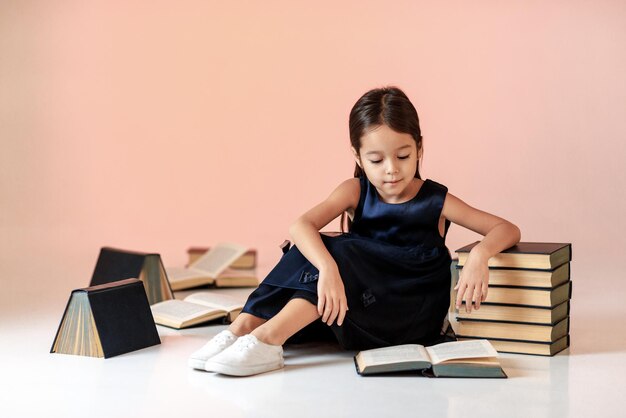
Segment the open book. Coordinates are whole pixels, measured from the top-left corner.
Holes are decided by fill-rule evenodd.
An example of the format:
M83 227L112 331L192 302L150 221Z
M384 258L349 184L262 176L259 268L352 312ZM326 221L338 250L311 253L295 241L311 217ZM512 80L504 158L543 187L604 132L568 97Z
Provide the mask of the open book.
M143 282L137 279L131 278L73 290L71 294L52 346L51 353L58 353L107 358L159 344L160 339L151 314Z
M225 322L232 322L242 310L244 303L239 299L214 292L206 291L193 293L182 300L169 300L157 303L151 306L152 313L155 323L174 328L179 329L211 321L220 318L224 318Z
M150 304L174 298L160 255L155 253L146 253L113 248L109 247L102 247L90 282L90 286L94 286L131 278L137 278L143 282L148 300Z
M365 375L417 370L430 377L494 377L507 378L497 359L498 353L487 340L471 340L473 341L449 342L427 347L416 344L408 344L361 351L354 358L358 374Z
M166 268L167 274L172 290L181 290L215 283L216 279L236 260L242 256L247 250L247 248L236 244L228 243L220 243L212 248L203 255L197 259L186 268L182 267L170 267ZM253 287L258 284L255 277Z

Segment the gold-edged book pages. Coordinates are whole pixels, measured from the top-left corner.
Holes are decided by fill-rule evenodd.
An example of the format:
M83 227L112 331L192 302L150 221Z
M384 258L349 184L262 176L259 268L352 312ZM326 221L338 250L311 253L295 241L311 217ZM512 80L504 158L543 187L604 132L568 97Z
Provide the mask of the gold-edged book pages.
M87 292L73 292L68 303L68 307L62 321L51 351L57 353L104 358L104 354L88 298Z
M150 304L168 300L174 299L173 291L169 282L167 274L160 255L156 254L148 254L145 259L143 267L138 278L143 282L148 300Z

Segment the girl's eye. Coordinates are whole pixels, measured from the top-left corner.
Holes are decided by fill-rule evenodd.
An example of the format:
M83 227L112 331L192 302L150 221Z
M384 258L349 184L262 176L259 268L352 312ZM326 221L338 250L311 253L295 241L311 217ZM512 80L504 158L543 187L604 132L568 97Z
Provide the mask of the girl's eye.
M382 160L371 160L369 161L373 164L378 164L382 162Z
M409 158L410 154L408 155L402 156L398 156L398 158L404 160L402 159L406 159Z

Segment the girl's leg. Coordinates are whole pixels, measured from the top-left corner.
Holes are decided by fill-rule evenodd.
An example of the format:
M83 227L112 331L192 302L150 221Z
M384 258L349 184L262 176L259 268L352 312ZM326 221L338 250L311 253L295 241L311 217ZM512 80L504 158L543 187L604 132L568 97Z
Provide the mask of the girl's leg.
M282 346L289 337L318 318L317 307L307 300L299 298L295 298L288 301L286 305L274 316L269 320L258 326L249 335L241 337L232 345L208 360L204 365L205 370L229 375L246 376L272 371L284 367L283 351Z
M260 325L267 321L266 320L247 313L241 313L230 325L229 330L234 335L229 335L223 331L219 333L211 339L201 348L192 353L188 361L189 366L197 369L204 370L204 365L208 359L216 355L234 343L238 337L248 334Z
M289 301L280 312L269 320L255 327L251 333L261 341L267 344L276 345L283 345L287 339L306 326L321 317L317 311L317 306L306 300L301 298L294 298Z
M237 316L237 318L230 324L229 329L230 331L237 336L241 336L250 333L268 320L263 319L247 313L242 313Z

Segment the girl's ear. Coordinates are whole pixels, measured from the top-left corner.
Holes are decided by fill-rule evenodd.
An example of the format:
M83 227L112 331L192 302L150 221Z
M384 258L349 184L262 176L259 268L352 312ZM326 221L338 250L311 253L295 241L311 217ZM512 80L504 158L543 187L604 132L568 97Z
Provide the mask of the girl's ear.
M358 153L355 149L354 147L351 147L356 164L362 169L362 167L360 157Z

